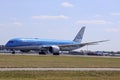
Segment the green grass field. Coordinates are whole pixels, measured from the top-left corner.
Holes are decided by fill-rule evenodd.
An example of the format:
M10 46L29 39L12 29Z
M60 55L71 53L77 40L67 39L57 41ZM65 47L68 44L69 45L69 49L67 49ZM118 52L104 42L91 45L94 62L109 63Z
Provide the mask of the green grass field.
M120 80L120 72L116 71L8 71L6 72L5 70L4 72L0 72L0 80Z
M23 68L31 67L38 68L47 68L51 67L60 68L68 68L66 67L73 68L120 68L120 58L112 58L94 57L89 57L65 56L48 56L50 55L45 56L41 56L35 55L37 56L27 55L0 55L0 67L3 68L14 68L12 67ZM0 80L120 80L120 71L0 71Z
M120 58L105 58L101 57L103 58L99 57L85 57L69 56L47 56L49 55L45 56L41 56L35 55L37 56L27 55L0 55L0 67L3 68L3 67L6 68L24 68L28 67L31 68L29 67L38 68L68 68L66 67L73 68L120 68Z

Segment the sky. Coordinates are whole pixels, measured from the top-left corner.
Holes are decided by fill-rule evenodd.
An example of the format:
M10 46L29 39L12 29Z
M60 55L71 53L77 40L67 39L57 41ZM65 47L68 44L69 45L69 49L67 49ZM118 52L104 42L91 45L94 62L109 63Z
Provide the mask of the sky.
M82 26L86 26L86 28L82 42L90 42L102 40L110 40L110 41L102 43L98 44L100 45L96 45L88 46L80 49L98 50L113 51L120 51L120 0L0 0L0 44L4 45L9 39L16 38L38 38L49 39L68 40L73 40L77 33L80 29Z

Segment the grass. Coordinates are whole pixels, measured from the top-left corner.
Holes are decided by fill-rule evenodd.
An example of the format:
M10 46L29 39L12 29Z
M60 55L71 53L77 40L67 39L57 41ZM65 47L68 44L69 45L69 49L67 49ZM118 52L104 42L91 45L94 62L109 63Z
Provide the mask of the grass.
M112 58L90 57L86 57L68 56L43 56L21 55L0 55L0 67L3 68L11 68L15 67L22 68L32 67L37 68L46 68L51 67L62 68L60 67L65 68L69 67L72 68L120 68L120 58ZM0 80L120 80L120 71L0 71Z
M30 67L37 68L68 68L66 67L73 68L120 68L120 58L109 58L93 57L86 57L70 56L39 56L35 55L37 56L27 55L0 55L0 68L29 68L27 67L32 68Z
M8 71L6 72L5 70L4 72L0 72L0 80L120 80L120 71Z

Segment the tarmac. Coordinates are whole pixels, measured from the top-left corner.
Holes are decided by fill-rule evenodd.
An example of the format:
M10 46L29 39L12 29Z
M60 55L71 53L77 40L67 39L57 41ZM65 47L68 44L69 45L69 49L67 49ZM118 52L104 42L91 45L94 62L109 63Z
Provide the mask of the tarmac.
M120 71L120 68L0 68L0 71Z

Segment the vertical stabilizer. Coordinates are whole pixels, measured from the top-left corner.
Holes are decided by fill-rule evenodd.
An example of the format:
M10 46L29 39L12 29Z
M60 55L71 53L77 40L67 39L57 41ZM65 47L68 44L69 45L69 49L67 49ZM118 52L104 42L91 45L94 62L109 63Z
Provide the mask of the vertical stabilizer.
M76 36L73 41L76 42L81 42L81 40L82 40L85 29L85 27L82 27Z

